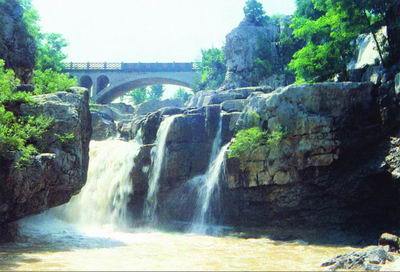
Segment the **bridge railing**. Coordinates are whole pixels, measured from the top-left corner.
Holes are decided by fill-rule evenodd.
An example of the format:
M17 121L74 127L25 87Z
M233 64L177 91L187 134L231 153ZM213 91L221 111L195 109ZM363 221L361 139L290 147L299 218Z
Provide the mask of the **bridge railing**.
M123 63L111 63L103 62L105 63L95 62L86 62L88 63L80 62L71 62L69 63L65 63L66 70L122 70L122 67Z
M141 72L163 72L167 71L172 72L192 72L194 69L193 63L106 63L108 62L100 63L101 62L95 63L82 63L84 62L78 63L71 62L69 63L65 63L65 71L75 71L79 70L86 71L90 70L111 71L118 71Z

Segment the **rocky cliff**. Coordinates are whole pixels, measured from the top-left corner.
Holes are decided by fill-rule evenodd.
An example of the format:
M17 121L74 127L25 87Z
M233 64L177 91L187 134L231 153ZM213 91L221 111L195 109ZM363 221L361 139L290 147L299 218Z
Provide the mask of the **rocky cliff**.
M261 226L276 225L339 226L357 223L369 225L379 222L379 226L397 222L400 193L398 183L400 165L397 157L400 149L398 100L393 80L380 86L369 83L327 83L304 85L294 85L274 90L270 87L240 88L227 91L197 93L189 103L187 109L166 108L137 119L132 127L131 135L139 135L144 144L132 172L135 191L131 204L131 210L140 217L151 168L151 150L154 145L158 127L167 115L176 115L168 134L160 182L158 212L162 220L190 221L193 215L196 195L191 178L204 173L209 162L212 143L220 124L222 132L222 144L230 142L237 131L254 125L253 118L258 115L257 125L265 131L272 131L278 127L284 129L284 136L277 146L270 146L266 143L262 144L245 160L226 159L226 178L221 179L222 196L218 216L223 219L223 223L233 225Z
M21 105L19 114L26 115L32 115L43 114L54 119L53 125L38 144L46 153L37 155L30 164L22 168L12 168L0 176L4 177L0 183L0 225L12 222L28 215L39 213L52 207L66 203L75 194L82 188L86 181L89 157L89 143L91 135L91 121L88 103L89 99L87 90L76 88L65 92L43 95L35 97L35 104ZM71 137L62 137L67 135L74 135Z
M278 20L271 20L264 26L259 26L250 24L244 21L236 28L231 31L226 37L226 43L224 48L227 70L225 81L222 88L226 90L236 88L263 85L268 85L274 88L287 85L294 82L294 78L285 71L285 67L292 55L296 50L296 48L282 48L279 43L280 35L291 35L291 31L288 26L290 17L285 17Z

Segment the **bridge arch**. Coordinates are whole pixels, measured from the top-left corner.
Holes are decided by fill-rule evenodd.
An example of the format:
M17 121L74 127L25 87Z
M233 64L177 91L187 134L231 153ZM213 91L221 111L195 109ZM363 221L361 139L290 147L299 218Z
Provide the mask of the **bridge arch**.
M110 85L110 79L105 75L101 75L97 78L97 82L96 93L97 94Z
M157 77L151 78L144 78L127 81L119 84L115 86L110 86L106 88L96 95L95 100L97 103L104 104L110 103L117 98L126 94L127 92L137 88L145 87L153 85L165 85L163 84L175 85L190 88L194 88L190 83L179 80L167 78Z

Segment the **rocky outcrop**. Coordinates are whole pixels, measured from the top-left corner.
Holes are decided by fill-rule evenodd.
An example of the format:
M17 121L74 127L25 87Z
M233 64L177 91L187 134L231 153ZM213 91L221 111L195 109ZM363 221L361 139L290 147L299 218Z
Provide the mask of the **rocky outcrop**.
M0 1L0 59L4 60L7 67L13 69L18 77L25 83L29 83L35 63L36 44L34 39L28 32L23 17L24 10L19 1L15 0L9 0L5 1Z
M270 146L263 144L255 150L249 158L244 160L230 159L227 163L227 174L226 217L233 224L302 224L317 226L336 225L362 221L364 216L368 216L381 224L396 221L396 212L398 205L399 189L396 182L398 161L393 160L399 149L398 136L388 137L388 132L398 125L398 113L393 90L380 89L370 83L322 83L322 84L291 86L279 89L269 94L257 94L249 98L248 104L239 119L238 126L244 128L254 125L253 121L254 115L258 116L260 125L265 131L283 130L284 136L278 145Z
M35 97L35 103L21 106L20 115L32 115L43 114L54 119L53 125L37 145L46 153L37 155L30 164L22 168L12 168L5 174L5 178L0 183L0 225L14 221L29 215L39 213L52 207L66 203L75 194L82 188L86 181L89 157L89 143L91 135L91 120L88 103L89 99L88 93L85 89L75 88L65 92L43 95ZM66 135L73 135L73 137L66 137Z
M367 248L362 251L358 251L343 255L340 255L326 262L321 265L323 267L329 267L329 271L346 270L359 270L361 269L367 271L378 271L383 267L381 266L389 262L393 262L396 258L391 254L389 252L389 247L372 246Z
M97 111L93 111L91 112L92 124L92 129L93 131L92 136L92 140L100 141L105 140L109 138L114 137L117 135L117 127L113 119L112 120L109 116Z
M287 85L294 81L292 77L284 73L284 68L286 64L284 57L278 45L278 40L281 32L286 31L284 25L279 21L270 20L265 26L258 26L250 24L245 21L227 35L224 49L226 61L227 71L223 89L231 89L241 87L268 85L274 88ZM259 58L269 63L265 63L261 66L270 68L270 71L257 71Z

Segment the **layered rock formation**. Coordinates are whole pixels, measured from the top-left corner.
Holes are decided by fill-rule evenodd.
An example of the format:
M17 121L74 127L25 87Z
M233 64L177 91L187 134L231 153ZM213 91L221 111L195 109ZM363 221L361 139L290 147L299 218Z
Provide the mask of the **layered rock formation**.
M158 212L164 221L179 220L190 221L193 214L195 193L189 179L205 172L210 156L212 142L221 119L222 144L231 141L236 131L253 125L253 116L259 116L258 124L264 131L272 131L280 126L284 131L284 137L279 145L272 147L262 143L247 160L227 159L226 168L226 179L220 181L224 192L221 199L222 213L217 215L224 218L224 224L253 226L280 225L337 226L353 223L377 223L396 223L400 198L399 188L395 181L400 177L400 164L397 158L400 141L396 133L398 126L398 105L394 84L387 84L380 87L371 83L323 83L310 85L291 86L274 90L269 87L245 88L219 92L199 92L190 101L186 110L175 108L165 108L136 120L131 135L140 135L144 145L132 173L135 191L130 207L136 215L140 215L151 168L151 150L154 145L158 127L165 116L178 114L171 126L167 141L164 162L161 175Z
M52 118L54 123L38 145L47 153L37 155L28 166L20 168L11 168L5 173L1 173L3 178L0 183L0 225L14 221L29 215L39 213L52 207L66 203L75 194L82 188L86 181L89 158L88 153L91 134L91 120L88 103L89 99L88 92L84 89L76 88L65 92L36 96L34 104L20 106L20 115L32 115L43 114ZM62 137L67 135L73 135L73 137Z
M250 98L248 105L240 117L238 125L245 128L249 121L249 113L257 113L260 118L260 126L272 132L279 124L286 134L278 146L263 145L254 151L250 159L241 162L236 159L229 160L227 169L228 175L227 211L232 223L248 224L297 223L312 225L332 225L361 221L367 217L372 217L381 223L395 220L396 214L394 207L398 206L397 169L400 165L393 159L399 148L397 134L392 139L388 135L392 128L398 125L398 110L393 90L380 89L370 83L325 83L311 85L291 86L277 90L269 94L257 94Z

